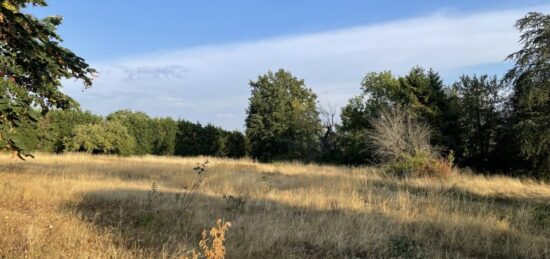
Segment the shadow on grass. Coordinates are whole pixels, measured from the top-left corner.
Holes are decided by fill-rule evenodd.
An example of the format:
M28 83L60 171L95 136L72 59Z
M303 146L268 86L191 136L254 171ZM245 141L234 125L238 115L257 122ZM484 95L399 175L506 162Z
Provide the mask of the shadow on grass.
M315 211L304 208L296 208L265 200L244 201L244 206L236 207L225 198L197 195L192 205L186 211L178 207L174 192L156 192L136 190L115 190L86 193L80 204L67 206L79 215L81 219L115 235L120 237L120 245L128 249L145 251L149 255L155 257L162 253L166 253L172 256L182 255L182 246L187 250L197 249L202 231L210 229L218 217L230 222L234 225L227 234L228 258L256 258L264 256L279 258L289 256L307 258L345 257L350 258L371 258L370 252L359 248L338 247L339 240L327 240L322 245L292 237L296 231L303 231L307 229L296 229L296 224L285 224L285 222L300 221L299 225L306 225L322 218L344 217L349 218L356 216L338 211ZM257 239L269 239L273 241L264 243L265 247L250 247L245 243L263 242ZM274 231L270 233L262 233L262 231ZM271 235L276 238L272 240Z
M227 199L199 194L187 210L179 209L175 192L156 192L141 190L120 189L116 190L101 190L85 193L82 201L78 204L66 205L70 210L81 216L82 220L89 222L101 231L113 234L118 245L131 250L141 250L146 256L157 257L163 253L172 256L180 256L185 252L198 247L201 232L211 227L217 218L222 218L234 224L227 234L228 258L376 258L392 256L404 258L425 256L430 254L430 249L445 251L446 255L501 258L518 256L509 251L520 253L518 249L504 250L507 241L521 239L525 233L511 232L465 224L459 227L463 233L459 238L467 239L469 235L478 235L486 230L496 237L492 251L487 251L481 246L462 247L449 241L442 226L425 219L413 222L403 222L394 217L378 213L363 213L346 211L338 209L322 210L291 206L268 200L244 200L243 206L234 206ZM364 233L370 228L362 228L370 224L383 229L386 233ZM433 238L412 239L423 235Z

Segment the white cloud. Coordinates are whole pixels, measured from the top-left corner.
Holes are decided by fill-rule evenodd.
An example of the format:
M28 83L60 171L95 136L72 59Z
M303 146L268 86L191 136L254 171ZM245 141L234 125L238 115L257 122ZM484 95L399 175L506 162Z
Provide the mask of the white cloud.
M320 97L321 102L341 106L352 96L359 92L359 84L365 73L371 71L390 70L401 75L415 65L431 67L445 75L454 75L459 71L473 67L501 63L506 55L518 49L518 34L512 25L529 10L522 9L481 13L462 16L453 16L440 13L427 17L369 25L311 34L213 46L205 46L152 54L94 64L100 71L100 76L91 89L81 92L72 87L66 87L66 92L75 97L85 109L105 114L117 109L126 108L143 111L156 116L171 116L175 118L185 118L193 121L210 122L228 129L242 128L250 91L248 81L269 70L284 68L305 81ZM549 11L550 6L539 6L536 11Z
M235 117L235 115L231 113L218 113L217 116L220 117L224 117L231 118Z
M117 68L121 69L126 75L126 79L129 81L152 81L168 79L180 79L186 76L187 69L180 65L153 66L145 66L118 66Z

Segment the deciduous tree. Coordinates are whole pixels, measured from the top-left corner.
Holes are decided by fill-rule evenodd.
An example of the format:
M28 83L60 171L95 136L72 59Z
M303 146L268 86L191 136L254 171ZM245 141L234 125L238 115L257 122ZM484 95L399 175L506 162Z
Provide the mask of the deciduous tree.
M316 108L317 97L312 90L306 87L304 81L296 78L289 72L281 69L274 73L270 71L266 74L259 76L257 81L251 81L250 85L252 89L247 111L246 126L246 134L250 142L250 148L251 156L265 161L285 159L300 159L309 160L315 157L319 148L318 134L321 129L319 114Z
M0 7L0 149L8 149L16 151L20 158L30 155L23 142L16 137L16 131L25 121L36 122L39 116L34 111L33 107L38 106L45 113L49 108L54 107L63 109L78 106L74 100L60 91L62 78L73 78L82 80L86 87L91 86L94 70L80 57L60 45L62 39L56 32L56 28L61 24L62 18L58 16L52 16L42 19L38 19L29 14L23 13L22 10L29 5L40 6L46 6L46 0L2 0Z

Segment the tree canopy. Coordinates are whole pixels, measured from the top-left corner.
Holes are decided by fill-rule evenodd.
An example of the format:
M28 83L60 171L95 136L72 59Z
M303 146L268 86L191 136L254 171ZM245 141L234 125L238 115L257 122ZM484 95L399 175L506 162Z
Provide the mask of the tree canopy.
M514 61L515 65L506 75L505 79L513 85L513 94L511 100L513 112L513 129L518 141L521 153L532 162L533 168L540 173L545 172L550 172L550 15L532 12L517 21L516 26L521 33L520 40L522 49L508 56L508 60Z
M127 128L118 122L109 121L105 121L95 124L79 125L75 126L70 135L64 139L65 151L77 151L95 154L104 154L129 155L133 154L136 146L136 142L132 135L128 133Z
M81 58L68 49L61 46L62 39L56 32L57 27L61 24L62 18L58 16L52 16L42 19L38 19L29 14L22 13L21 10L28 5L41 6L46 6L46 1L40 0L3 0L0 6L0 148L13 150L17 152L20 157L30 155L21 140L16 137L16 131L25 121L36 122L39 116L32 107L37 106L44 112L53 107L65 109L78 106L74 100L60 91L62 78L73 78L82 80L86 87L91 86L94 70Z
M305 86L304 80L299 80L289 72L281 69L274 73L270 71L263 75L259 76L257 80L250 82L251 92L246 120L246 134L250 142L250 153L252 157L267 161L285 159L313 159L319 147L318 138L321 127L319 116L316 106L317 96L310 89Z

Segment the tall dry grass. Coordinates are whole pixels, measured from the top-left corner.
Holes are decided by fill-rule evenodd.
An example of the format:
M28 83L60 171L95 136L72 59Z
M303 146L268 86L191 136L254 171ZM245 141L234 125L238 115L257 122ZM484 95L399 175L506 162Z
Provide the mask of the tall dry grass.
M170 258L188 256L198 247L202 231L210 228L215 219L222 218L233 223L226 235L225 247L228 258L359 258L402 257L458 258L467 257L494 258L550 258L550 185L537 181L463 174L454 174L446 178L392 178L368 167L357 168L307 165L296 163L261 164L250 161L211 158L204 180L193 203L184 211L178 209L175 196L193 184L195 163L207 160L201 157L193 158L137 157L125 158L76 154L57 155L37 154L37 159L26 162L11 159L9 155L0 155L0 258L110 258ZM238 200L237 204L223 196ZM151 207L146 205L151 196Z

